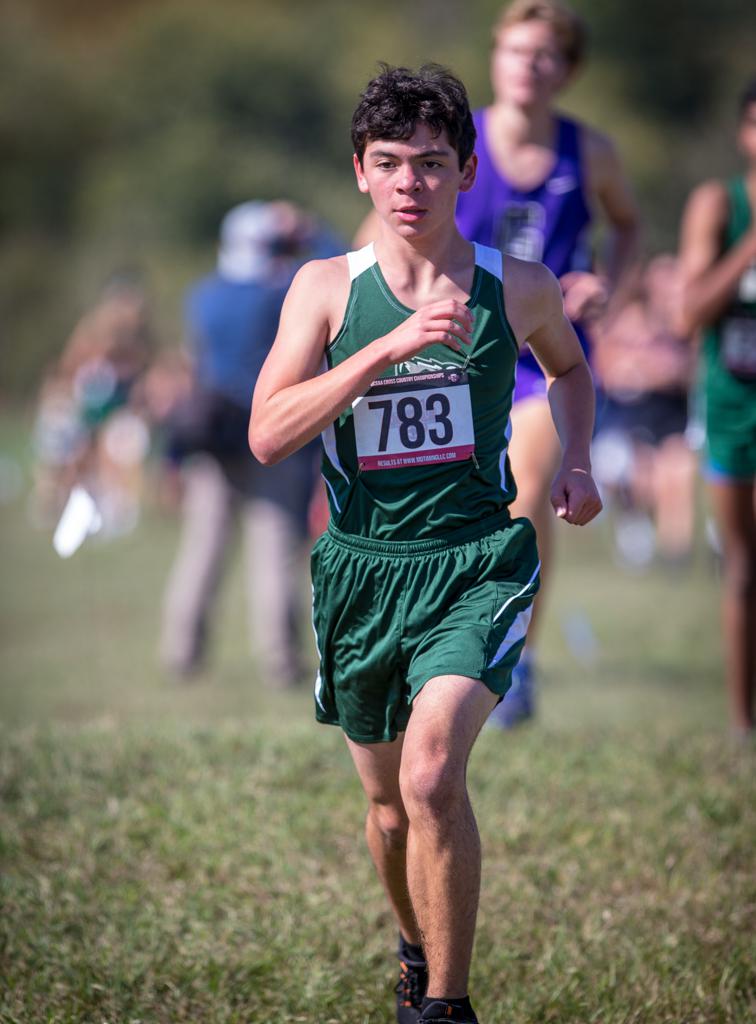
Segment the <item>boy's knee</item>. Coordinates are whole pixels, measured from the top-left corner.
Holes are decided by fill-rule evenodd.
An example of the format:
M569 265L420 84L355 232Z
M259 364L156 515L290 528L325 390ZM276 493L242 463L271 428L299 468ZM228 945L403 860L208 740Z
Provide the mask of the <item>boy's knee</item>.
M406 846L409 823L406 813L403 809L391 804L373 802L371 805L369 814L373 824L377 829L384 846L390 849L402 848Z
M443 754L435 754L425 758L417 757L402 773L400 784L403 798L411 821L424 818L439 820L453 813L458 801L466 795L464 769Z

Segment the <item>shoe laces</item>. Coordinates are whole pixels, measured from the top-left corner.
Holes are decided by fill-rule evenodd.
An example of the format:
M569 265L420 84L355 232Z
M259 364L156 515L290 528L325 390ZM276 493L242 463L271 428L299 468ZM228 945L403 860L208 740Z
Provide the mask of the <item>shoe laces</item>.
M427 966L423 964L412 964L400 959L400 977L394 991L400 998L402 1005L416 1009L420 1009L427 984Z

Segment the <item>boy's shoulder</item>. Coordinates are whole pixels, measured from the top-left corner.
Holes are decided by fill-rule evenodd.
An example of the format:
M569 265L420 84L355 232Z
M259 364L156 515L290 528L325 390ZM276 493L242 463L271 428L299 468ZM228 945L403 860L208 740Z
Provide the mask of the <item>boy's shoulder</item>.
M542 293L544 289L550 289L557 280L554 275L543 262L523 260L505 253L503 257L503 280L509 284L510 288L524 299L529 299Z
M326 258L308 261L297 272L290 286L285 305L285 309L293 316L300 319L305 315L310 322L326 323L332 326L341 322L348 298L350 287L350 279L347 258L344 254Z
M346 255L338 255L325 258L314 259L304 263L295 276L294 281L298 283L300 287L312 287L337 284L344 276L348 276L348 264Z
M507 317L517 337L521 339L528 337L533 327L541 322L545 311L556 305L561 304L561 289L555 276L543 263L536 261L525 261L505 254L503 261L503 289Z
M326 258L310 260L301 266L293 278L289 291L300 299L304 297L312 301L314 305L321 306L333 295L349 288L349 271L346 255L339 255Z

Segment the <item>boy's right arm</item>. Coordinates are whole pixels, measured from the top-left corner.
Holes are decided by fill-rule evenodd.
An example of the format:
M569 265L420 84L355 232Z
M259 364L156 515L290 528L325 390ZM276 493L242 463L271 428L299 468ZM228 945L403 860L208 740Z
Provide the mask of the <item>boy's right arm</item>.
M255 390L249 428L249 444L254 455L262 464L274 464L305 445L331 423L390 366L410 358L429 345L440 342L457 351L471 342L472 322L469 308L455 300L442 300L423 307L387 335L374 340L333 368L321 373L326 345L338 331L349 292L349 280L345 257L306 264L297 274L284 303L277 337L261 371Z

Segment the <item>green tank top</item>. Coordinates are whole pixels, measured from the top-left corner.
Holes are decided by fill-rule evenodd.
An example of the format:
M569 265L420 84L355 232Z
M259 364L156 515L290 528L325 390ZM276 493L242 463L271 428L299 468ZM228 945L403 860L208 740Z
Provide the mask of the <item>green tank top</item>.
M472 345L462 354L440 344L431 345L407 362L391 367L323 433L323 469L334 525L343 532L385 541L406 541L442 537L464 526L504 511L517 494L506 454L511 430L509 420L518 347L504 310L501 252L475 244L475 273L468 305L475 317ZM331 369L377 338L393 330L414 313L390 292L371 245L347 255L351 285L344 321L325 353L325 369Z
M710 326L704 335L703 354L707 415L710 421L718 420L717 429L724 429L733 434L752 430L756 417L756 264L752 264L741 276L737 293L719 320ZM723 253L732 248L750 228L752 215L744 178L736 178L727 183L729 202L729 215L723 242Z

